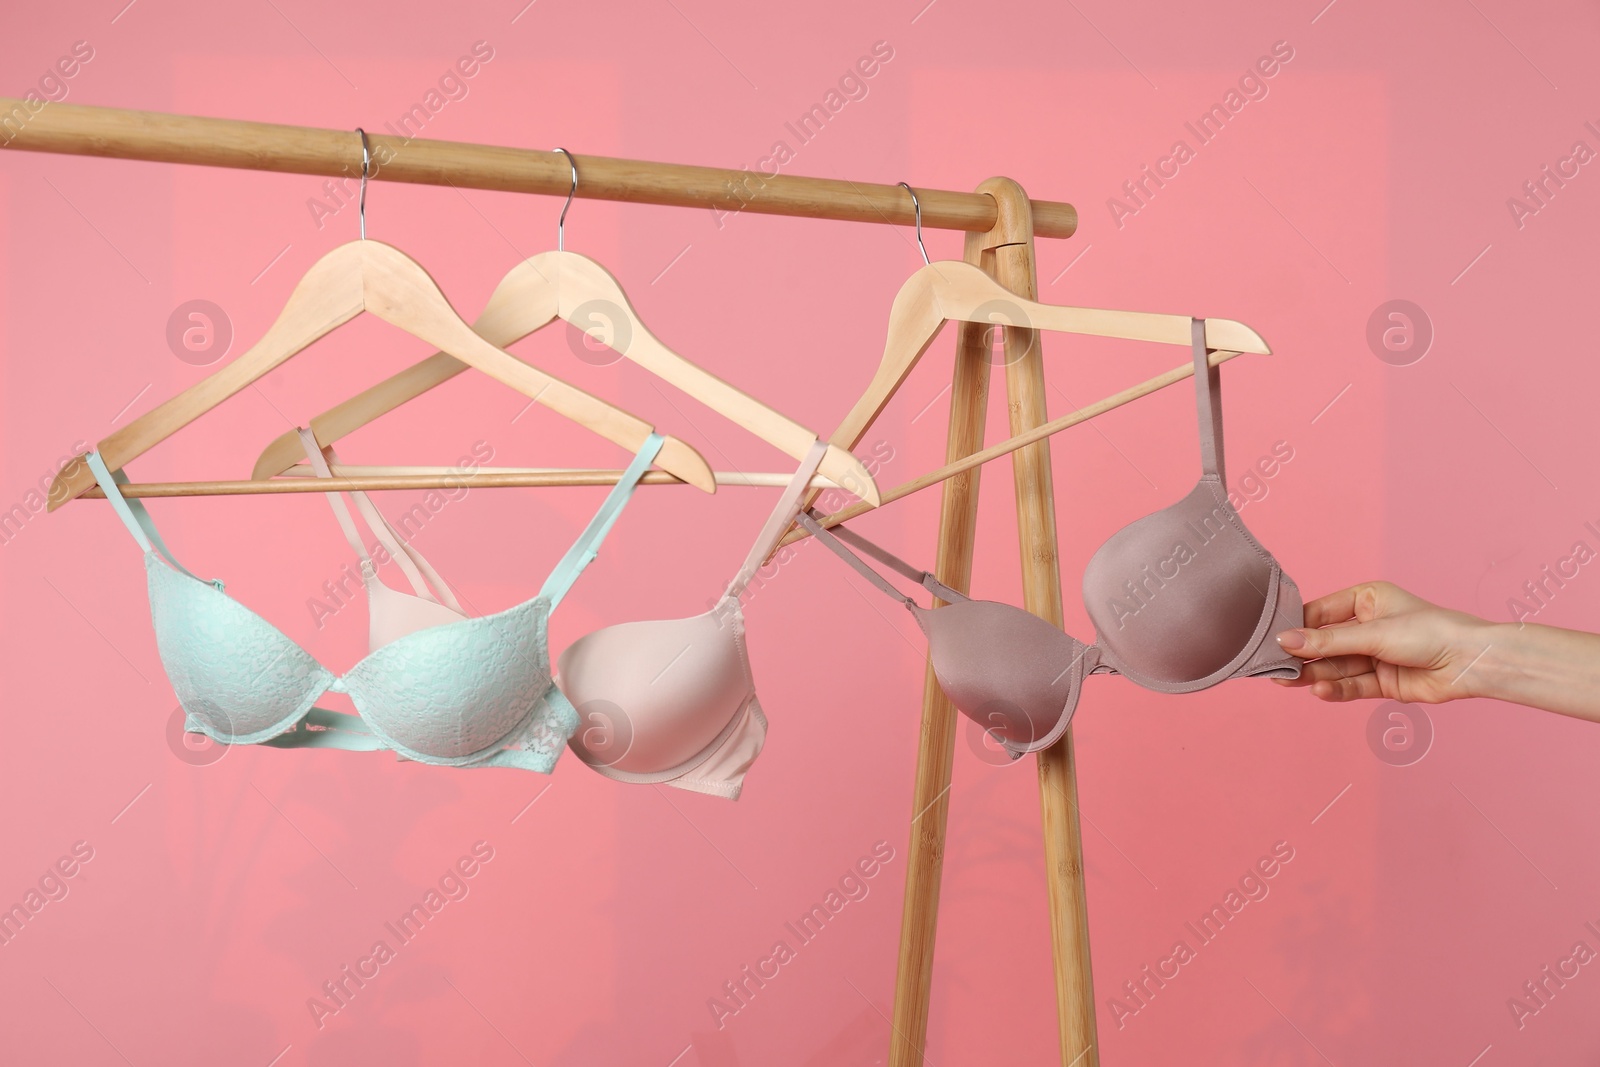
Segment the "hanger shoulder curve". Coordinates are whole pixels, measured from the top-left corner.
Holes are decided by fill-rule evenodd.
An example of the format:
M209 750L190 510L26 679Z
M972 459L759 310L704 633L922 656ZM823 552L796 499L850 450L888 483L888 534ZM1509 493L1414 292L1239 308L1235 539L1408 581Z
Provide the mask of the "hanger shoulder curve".
M365 261L351 242L337 247L313 264L292 291L278 317L257 343L236 359L101 440L95 447L110 469L115 470L145 452L364 310L365 290L362 274ZM52 511L95 485L95 478L81 456L65 466L51 483L47 507Z
M467 370L470 365L441 350L372 386L311 419L308 425L321 444L328 446ZM539 291L518 277L532 261L522 261L501 281L472 328L481 336L503 349L535 331L555 317L555 289L523 302L512 298L519 291ZM256 460L251 478L264 479L283 474L303 457L303 447L295 432L289 430L267 445Z
M472 329L449 305L440 289L420 264L391 246L368 240L371 246L367 310L430 343L445 353L631 449L636 450L651 431L650 424L511 356Z
M946 321L976 321L1075 334L1190 346L1190 316L1183 315L1045 304L1013 294L975 265L961 261L947 261L924 266L908 283L929 289L939 312ZM1206 319L1207 347L1253 354L1270 354L1270 349L1254 329L1229 319Z
M835 445L849 449L854 449L941 331L945 321L940 312L931 286L913 284L902 285L892 304L883 355L869 384L830 438ZM923 267L913 279L929 268Z
M557 301L552 313L584 331L598 318L612 331L606 342L620 354L797 460L802 460L818 435L673 350L652 333L634 308L617 278L600 263L578 253L558 250L541 253L518 265L495 294L507 293L506 303L536 307L539 293L554 289ZM847 450L831 444L818 470L833 481L875 506L880 499L876 484L863 463ZM499 314L496 299L492 297L484 315ZM511 299L513 285L518 293Z
M323 446L334 443L410 400L467 370L468 365L443 352L439 352L349 398L311 420L309 428ZM258 480L271 478L286 472L304 457L304 447L297 433L290 429L275 439L262 451L253 468L251 477Z

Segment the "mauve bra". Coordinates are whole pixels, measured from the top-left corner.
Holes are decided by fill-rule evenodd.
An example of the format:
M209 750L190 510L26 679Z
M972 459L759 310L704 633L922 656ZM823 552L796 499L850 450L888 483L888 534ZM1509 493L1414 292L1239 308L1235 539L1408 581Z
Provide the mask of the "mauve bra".
M1229 501L1224 479L1219 369L1208 362L1203 320L1195 319L1192 334L1203 474L1183 500L1118 530L1092 557L1083 576L1084 603L1096 629L1096 643L1088 647L1044 620L1012 605L968 598L841 526L824 529L813 512L800 515L797 521L876 586L906 604L929 639L929 656L941 686L959 710L981 725L1015 758L1050 746L1064 733L1076 707L1084 674L1118 673L1149 689L1166 693L1191 693L1235 677L1298 678L1301 663L1269 639L1274 633L1303 625L1303 603L1297 586L1247 529ZM921 608L841 543L851 544L946 601L946 607Z

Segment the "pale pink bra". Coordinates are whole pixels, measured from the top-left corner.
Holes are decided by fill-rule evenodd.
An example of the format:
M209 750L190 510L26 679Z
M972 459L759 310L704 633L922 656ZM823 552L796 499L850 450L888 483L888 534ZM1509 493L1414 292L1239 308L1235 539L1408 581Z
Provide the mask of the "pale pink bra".
M558 658L558 683L579 713L581 724L568 746L598 773L625 782L663 784L737 800L745 774L763 748L768 723L756 696L745 640L745 625L738 597L796 517L801 498L829 446L822 440L814 444L780 498L743 565L710 611L684 619L627 622L607 627L574 641Z
M959 710L983 726L1014 758L1050 746L1065 732L1077 704L1083 676L1092 673L1120 673L1145 688L1166 693L1190 693L1235 677L1298 678L1301 661L1278 648L1271 635L1303 624L1303 605L1297 586L1249 532L1230 503L1224 479L1219 369L1208 362L1203 319L1192 327L1203 475L1183 500L1118 530L1091 558L1083 578L1083 601L1096 629L1096 644L1087 646L1035 615L1007 604L969 599L840 525L827 531L808 512L797 520L879 588L905 603L929 639L929 657L941 686ZM924 610L841 543L848 542L948 603Z

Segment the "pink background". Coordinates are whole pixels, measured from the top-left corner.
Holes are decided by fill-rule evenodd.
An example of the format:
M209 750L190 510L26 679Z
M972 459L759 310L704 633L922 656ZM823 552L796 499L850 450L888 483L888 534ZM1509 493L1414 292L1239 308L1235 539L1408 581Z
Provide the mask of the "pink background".
M170 4L41 6L0 40L7 93L20 95L80 39L95 53L67 83L69 101L381 132L480 39L495 54L422 136L728 166L754 165L780 137L798 150L786 172L961 189L999 172L1082 212L1078 235L1037 245L1043 300L1239 318L1275 349L1225 368L1230 480L1285 441L1294 451L1242 513L1309 597L1378 575L1491 618L1600 522L1593 397L1600 380L1586 326L1600 194L1587 166L1519 228L1506 200L1593 134L1597 17L1592 4L1303 2L1131 9L1109 4L584 4ZM7 718L0 904L20 900L77 841L94 856L0 953L6 1062L93 1064L876 1064L887 1050L924 648L912 623L820 551L802 551L749 604L752 656L773 732L739 803L605 780L566 757L551 780L515 771L448 772L373 755L185 748L153 641L137 550L102 502L27 518L0 546ZM1431 709L1432 748L1407 766L1367 740L1375 703L1335 707L1263 684L1235 683L1181 698L1095 678L1076 719L1101 1052L1104 1064L1578 1064L1600 1055L1600 979L1588 965L1519 1028L1506 1001L1600 926L1600 728L1486 700ZM244 352L316 256L357 234L353 210L313 221L322 179L16 153L0 164L1 511L19 503L56 462L206 374L168 349L167 318L188 299L221 305ZM907 229L577 202L567 244L611 266L657 334L692 358L824 432L844 415L878 361L890 299L919 261ZM1055 1062L1056 1028L1033 762L999 767L964 735L958 746L928 1054L931 1064ZM317 624L307 604L350 557L320 497L160 501L152 508L177 553L339 670L361 654L363 607ZM751 543L772 491L642 489L553 626L556 649L601 624L702 611ZM1183 385L1059 436L1053 446L1068 629L1090 636L1077 585L1086 559L1115 528L1180 496L1197 472L1192 393ZM428 351L383 323L361 319L131 466L137 480L242 476L268 439ZM555 199L378 183L369 195L369 231L417 256L469 318L513 262L554 245ZM477 490L438 513L415 541L480 612L530 596L602 495L584 490ZM620 465L613 447L466 376L344 443L348 461L449 463L486 440L501 464ZM516 351L689 439L719 468L782 470L789 461L628 364L587 366L552 329ZM869 435L887 488L942 460L951 341L944 337ZM479 840L494 848L469 888L319 1029L307 1004ZM1053 415L1179 364L1181 350L1046 337ZM1166 186L1119 226L1108 204L1281 40L1294 57ZM882 840L895 855L820 935L720 1027L709 1005ZM1280 841L1294 856L1219 937L1132 1015L1111 1001ZM987 471L974 590L993 599L1021 598L1009 474L1003 461ZM1420 362L1381 361L1367 342L1368 316L1392 298L1420 304L1435 336ZM880 40L894 55L814 141L799 147L786 128ZM910 558L932 561L938 496L927 492L858 524ZM1591 565L1557 592L1538 621L1596 628L1600 579ZM959 256L959 235L929 233L934 257ZM1004 435L1004 399L995 389L989 439Z

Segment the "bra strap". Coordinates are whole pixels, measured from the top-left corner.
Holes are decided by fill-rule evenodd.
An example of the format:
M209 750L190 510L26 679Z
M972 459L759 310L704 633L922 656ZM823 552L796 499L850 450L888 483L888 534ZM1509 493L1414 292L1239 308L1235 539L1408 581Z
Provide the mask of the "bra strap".
M1205 319L1195 318L1191 320L1194 367L1203 469L1205 474L1216 476L1220 482L1225 480L1224 469L1223 431L1220 392L1220 367L1210 365L1205 336Z
M350 545L361 558L364 572L370 575L375 573L376 568L358 531L348 507L339 493L325 493L327 498ZM332 472L311 431L302 427L295 427L309 460L319 478L333 478Z
M447 607L461 615L466 615L449 587L419 552L403 539L371 501L367 493L357 491L350 493L368 526L391 559L395 560L418 596ZM364 574L376 576L376 568L354 524L352 516L341 494L330 492L327 496L348 541L361 558ZM311 429L296 427L309 460L319 477L332 478L336 472L337 456L330 447L325 457Z
M164 542L142 502L125 498L118 487L127 482L126 476L120 469L114 474L108 470L97 451L89 451L84 457L106 497L144 552L158 551L163 558L178 571L198 581L208 581L199 578L178 562ZM208 582L219 590L224 586L220 580L213 579Z
M652 464L666 439L661 435L651 432L583 532L550 574L539 595L549 597L552 610L559 604L581 573L597 556L600 545L627 503L639 481Z
M802 497L827 452L830 443L819 438L813 444L778 501L745 561L725 590L723 599L740 596L751 579L797 517Z
M845 546L846 542L900 574L916 582L935 596L949 603L969 601L969 597L943 584L932 573L919 570L841 524L829 529L821 526L814 511L808 511L797 516L797 521L867 579L896 599L912 605L912 598L901 593Z

